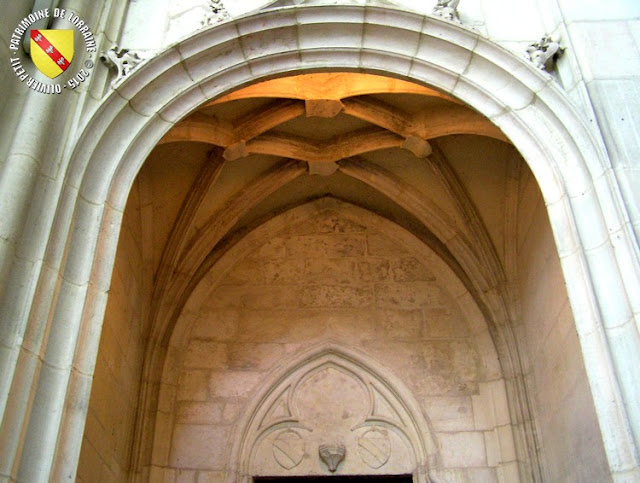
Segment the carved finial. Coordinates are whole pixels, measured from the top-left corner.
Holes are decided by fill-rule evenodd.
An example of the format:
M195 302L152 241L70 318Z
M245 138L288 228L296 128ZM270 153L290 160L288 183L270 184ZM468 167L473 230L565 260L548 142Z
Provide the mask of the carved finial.
M208 0L208 8L209 10L201 23L201 27L207 27L221 22L230 18L230 16L223 3L222 0Z
M319 453L320 457L328 467L329 471L335 472L337 468L340 463L344 458L346 453L345 446L341 444L324 444L319 446Z
M108 50L100 53L100 58L108 67L116 70L116 76L112 82L113 87L119 83L137 67L144 59L142 58L135 52L119 47L116 43Z
M559 56L564 52L565 48L560 45L559 41L554 40L550 35L545 34L540 40L529 45L526 49L525 54L525 58L533 63L540 70L552 71Z
M457 9L460 0L437 0L437 5L433 8L432 15L440 17L446 20L458 23L461 23Z

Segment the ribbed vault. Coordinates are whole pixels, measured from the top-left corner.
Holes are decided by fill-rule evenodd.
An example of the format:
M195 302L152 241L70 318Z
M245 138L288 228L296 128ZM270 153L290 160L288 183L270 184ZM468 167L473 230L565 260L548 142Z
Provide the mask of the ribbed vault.
M151 309L151 333L144 379L151 382L144 395L145 413L152 415L173 329L188 299L203 278L229 249L262 224L294 207L325 197L346 201L399 225L429 246L449 265L483 312L498 351L505 377L517 380L521 372L518 348L510 329L513 310L505 266L514 255L513 247L508 243L511 219L503 199L511 199L509 177L523 164L519 155L497 128L484 117L445 94L407 82L372 75L337 73L286 77L250 86L205 105L177 124L162 139L147 163L178 162L187 156L196 166L189 186L181 191L182 204L162 239L154 241L165 247L154 259L155 278ZM530 420L523 388L517 384L511 400L524 422ZM473 177L485 177L494 174L500 187L486 199ZM153 419L144 419L139 446L150 448L153 432ZM139 466L145 466L148 456L138 454ZM523 438L532 434L524 427Z
M287 220L288 209L318 198L338 198L403 227L437 253L465 286L465 303L482 311L478 319L489 328L507 386L509 418L516 426L514 466L523 479L542 480L532 414L532 399L517 342L517 298L513 292L519 199L531 199L545 210L528 205L526 216L543 213L540 226L546 226L548 210L557 245L546 252L561 256L565 272L577 272L569 291L572 302L589 300L594 289L584 272L616 266L583 260L584 251L574 250L578 234L606 233L603 225L585 225L577 213L603 213L604 209L587 210L581 196L596 204L614 194L591 182L603 171L605 160L553 81L474 33L442 21L384 9L342 8L336 21L328 20L322 7L261 13L199 34L159 56L121 85L91 120L77 148L67 178L70 189L79 185L82 195L75 212L91 230L74 230L67 242L71 280L97 279L106 288L111 274L110 257L77 274L71 260L92 260L92 242L111 255L131 183L141 167L137 190L145 195L140 207L155 223L146 235L146 264L152 280L144 362L132 470L143 476L164 466L150 455L154 447L168 452L167 436L153 420L168 408L160 390L163 370L176 360L169 343L189 297L227 252L271 219ZM600 320L596 304L588 304L589 310L577 314L576 326L584 344L600 344L604 340L586 330ZM422 86L431 85L460 98L500 127L526 159L539 183L540 191L517 151L491 123L453 98ZM597 398L599 415L606 408L621 412L614 388L591 387L614 397ZM602 364L586 359L590 377L613 369L606 353ZM360 72L385 73L374 89ZM82 368L87 347L82 346L73 355ZM625 431L608 431L604 437L624 440ZM327 77L308 78L307 72L338 72ZM400 86L393 77L416 81L415 86ZM63 438L57 445L72 453L75 447ZM48 421L44 429L50 433L57 421ZM401 33L406 35L401 42L388 42ZM56 461L56 475L66 465ZM615 226L616 215L605 220ZM263 20L275 20L267 29Z
M189 292L219 253L221 249L261 222L288 208L322 196L333 196L364 207L398 223L423 239L447 261L472 293L484 294L481 304L496 324L503 325L507 319L504 269L494 242L502 239L501 235L489 233L477 206L437 141L442 136L455 134L454 144L465 143L464 134L482 135L490 140L477 141L492 153L496 147L504 159L518 157L514 149L490 139L505 139L500 131L485 118L451 98L432 90L401 81L360 74L313 74L271 81L239 91L205 106L176 125L160 142L160 146L171 143L207 143L209 152L184 200L158 264L152 311L163 323L153 324L162 334L177 315ZM212 194L223 189L225 171L244 181L226 200L214 200ZM303 91L329 98L328 92L334 92L333 99L312 97L299 100L277 97L287 90L296 98ZM411 180L412 174L429 181L426 187ZM357 96L348 97L347 86L356 86Z

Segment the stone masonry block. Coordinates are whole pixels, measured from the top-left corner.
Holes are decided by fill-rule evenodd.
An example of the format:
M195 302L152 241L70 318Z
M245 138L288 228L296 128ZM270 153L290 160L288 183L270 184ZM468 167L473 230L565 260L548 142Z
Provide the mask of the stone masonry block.
M192 424L216 424L222 421L223 404L218 402L183 402L179 404L176 417L176 421L179 423Z
M367 250L369 255L374 256L385 256L383 257L408 253L406 249L396 241L392 240L385 236L380 234L370 234L367 238Z
M456 313L448 308L425 308L422 310L423 322L422 335L426 338L459 338L468 335L466 324L462 316Z
M361 281L366 282L385 282L390 281L390 261L382 258L367 258L358 261L357 268L358 266L358 274Z
M500 446L497 431L486 431L484 433L485 443L487 455L487 462L488 466L493 467L499 466L502 461Z
M483 434L480 432L459 432L457 433L438 433L437 437L440 443L442 460L444 467L449 468L476 467L482 467L487 465L487 461Z
M197 475L197 483L225 483L225 474L223 473L208 471L199 471Z
M267 284L273 284L277 285L284 284L293 284L301 282L304 280L305 272L305 261L301 259L285 259L281 260L275 260L265 261L262 265L262 270L264 279Z
M364 307L372 305L373 301L373 289L365 287L337 286L320 285L316 286L309 286L304 288L302 293L301 304L302 307Z
M229 429L225 427L217 427L206 425L191 425L177 424L174 429L172 447L169 462L174 467L197 469L224 469L227 459L229 435Z
M437 285L426 282L410 282L412 283L394 284L384 284L376 285L375 289L376 297L376 305L381 308L417 309L423 307L442 306L443 300L441 290Z
M505 425L497 428L497 432L501 453L501 462L510 462L516 460L516 453L512 427L511 425Z
M187 348L184 360L184 368L190 368L213 369L223 369L228 367L227 356L227 348L226 344L205 340L191 340Z
M267 258L283 258L286 256L286 252L285 239L283 238L277 237L270 240L261 247L259 251L259 256Z
M200 313L198 318L193 328L192 336L196 338L205 339L209 339L221 341L225 341L234 337L237 331L239 315L239 311L235 309L209 309L205 307Z
M327 325L326 311L320 309L304 310L282 309L278 310L265 310L245 311L239 326L237 342L258 342L263 343L288 341L293 342L307 341L318 337L325 332Z
M433 426L434 430L451 432L458 431L472 431L474 427L472 404L470 397L428 397L424 399L423 404Z
M305 272L306 278L309 282L318 284L349 284L357 281L357 267L359 267L360 262L351 257L346 258L313 258L305 260Z
M422 315L419 310L380 309L375 312L383 331L383 336L392 339L410 339L414 340L420 338L421 334Z
M263 378L263 374L258 372L250 371L215 371L211 373L209 380L209 389L212 396L217 397L225 397L230 398L243 396L247 395L256 389L259 383Z
M195 483L197 475L197 472L192 470L178 469L176 472L176 476L175 483Z
M462 381L470 381L477 380L478 368L478 358L473 345L466 340L431 340L423 342L422 349L425 362L425 367L428 372L445 376Z
M310 257L327 257L331 258L355 256L363 256L366 250L366 240L364 236L356 234L340 234L338 235L293 236L286 240L287 255L293 257L297 256Z
M392 262L393 279L397 282L429 281L435 281L435 276L417 259L413 257L403 257Z
M237 285L261 283L263 280L263 275L260 269L260 265L250 258L242 261L235 265L231 271L227 274L222 283L229 285Z
M258 286L220 286L215 293L215 298L209 302L210 307L221 308L235 308L258 309L292 307L298 306L298 296L297 289L286 286Z
M472 398L475 426L477 430L493 430L496 425L495 416L495 411L492 392L488 383L479 383L479 394L474 394Z
M324 233L360 233L366 231L367 227L354 221L343 218L339 214L332 212L328 212L302 223L295 228L295 233L299 235L310 235Z
M177 397L179 401L203 401L207 399L207 383L206 372L201 370L191 370L189 371L184 371L180 374L178 393Z
M272 367L282 356L283 352L281 344L245 343L237 344L235 343L230 345L229 352L229 366L231 369L250 370L263 370Z
M511 422L505 385L504 380L500 379L500 380L489 382L493 399L496 422L498 426L508 425Z

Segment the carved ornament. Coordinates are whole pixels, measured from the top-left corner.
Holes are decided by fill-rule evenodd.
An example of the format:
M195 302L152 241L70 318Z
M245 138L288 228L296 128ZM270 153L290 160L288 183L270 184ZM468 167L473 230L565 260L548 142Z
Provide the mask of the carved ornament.
M334 472L336 471L339 464L341 463L345 456L346 452L345 446L341 444L324 444L319 446L319 455L321 459L328 467L329 471Z
M525 58L534 64L539 70L545 70L549 72L553 69L558 58L564 52L565 48L558 41L553 39L550 35L545 35L539 40L529 45L526 49L525 54Z
M110 68L116 70L116 76L112 82L112 87L118 84L136 68L144 59L135 52L128 49L122 48L115 44L107 51L101 52L100 57L101 61Z

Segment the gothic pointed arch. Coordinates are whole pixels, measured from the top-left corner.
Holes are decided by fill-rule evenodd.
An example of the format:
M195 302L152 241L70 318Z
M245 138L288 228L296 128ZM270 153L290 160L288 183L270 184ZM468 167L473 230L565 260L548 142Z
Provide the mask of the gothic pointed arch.
M61 269L42 272L34 290L52 294L35 302L33 312L48 314L52 355L65 371L40 378L36 390L43 391L54 379L64 397L46 400L38 411L46 417L31 422L32 428L25 437L25 446L36 448L31 456L59 477L75 465L86 411L64 411L64 407L77 407L88 387L87 377L93 370L123 210L137 171L156 144L177 122L204 103L255 82L302 72L339 71L378 73L434 87L468 104L498 126L525 158L536 177L546 203L562 264L581 342L598 415L606 424L601 429L612 473L637 470L637 436L640 432L639 411L623 403L638 399L637 375L624 369L640 365L635 345L615 343L627 334L637 334L632 301L639 299L638 271L623 262L638 259L638 248L625 214L617 201L620 195L608 158L584 121L552 79L470 29L435 18L383 7L339 6L307 6L259 12L203 31L173 46L139 68L89 114L66 171L62 196L52 228L58 236L49 239L44 265ZM57 441L55 451L36 442L41 439ZM54 293L47 287L61 287Z
M414 474L414 481L426 482L429 468L435 469L438 459L438 451L428 424L412 394L397 377L373 359L358 351L329 342L321 345L280 364L262 384L240 425L240 435L234 448L231 465L237 469L233 481L250 481L252 476L276 476L326 474L328 468L319 463L319 448L324 445L343 446L344 458L334 470L337 474Z

